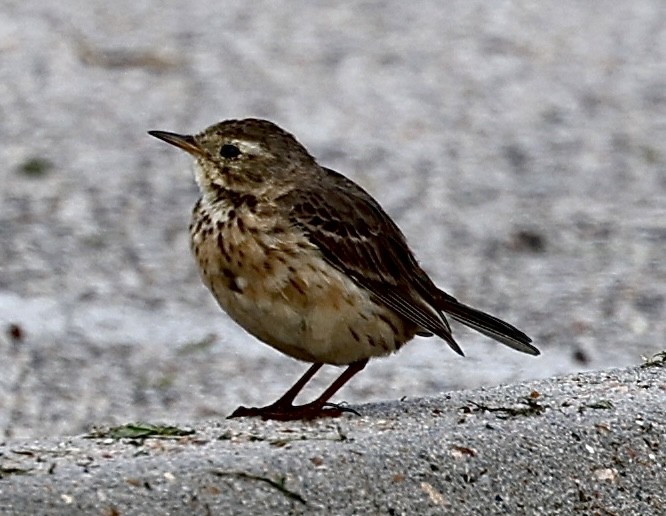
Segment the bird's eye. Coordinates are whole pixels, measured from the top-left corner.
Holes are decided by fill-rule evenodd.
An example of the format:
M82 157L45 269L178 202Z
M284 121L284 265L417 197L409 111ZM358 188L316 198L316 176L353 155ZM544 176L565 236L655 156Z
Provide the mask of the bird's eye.
M220 156L224 158L234 158L238 157L241 153L240 149L236 146L231 144L223 144L220 149Z

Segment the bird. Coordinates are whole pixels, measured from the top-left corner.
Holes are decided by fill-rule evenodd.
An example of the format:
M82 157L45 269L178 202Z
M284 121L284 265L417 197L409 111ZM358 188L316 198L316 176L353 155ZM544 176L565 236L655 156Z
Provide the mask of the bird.
M194 177L201 195L194 205L189 231L191 248L202 280L222 309L247 332L286 355L311 364L301 378L277 401L262 407L238 407L229 417L256 417L285 421L339 416L350 409L328 400L373 358L393 354L415 336L438 336L462 357L463 352L453 336L447 316L515 350L532 355L540 354L529 336L512 325L462 302L438 288L416 259L402 231L369 192L340 173L321 165L292 134L267 120L248 118L221 121L193 135L154 130L147 133L190 154L194 159ZM298 405L293 403L303 388L324 364L347 367L315 401Z

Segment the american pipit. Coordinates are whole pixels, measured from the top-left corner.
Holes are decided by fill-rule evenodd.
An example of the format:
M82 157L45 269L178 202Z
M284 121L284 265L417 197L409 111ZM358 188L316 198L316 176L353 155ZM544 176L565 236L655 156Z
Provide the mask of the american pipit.
M273 404L259 408L239 407L231 416L255 416L285 420L339 415L343 409L327 402L353 375L362 370L370 358L392 354L416 335L438 335L458 354L462 354L444 314L518 351L538 356L539 352L526 334L504 321L463 304L437 287L417 262L401 231L373 197L352 181L330 169L321 166L293 136L267 120L249 119L223 121L193 136L153 130L148 133L189 153L196 159L195 176L201 195L194 208L190 228L191 244L203 281L224 311L251 334L285 354L313 364L288 392ZM317 400L297 407L293 403L299 392L324 363L349 366Z

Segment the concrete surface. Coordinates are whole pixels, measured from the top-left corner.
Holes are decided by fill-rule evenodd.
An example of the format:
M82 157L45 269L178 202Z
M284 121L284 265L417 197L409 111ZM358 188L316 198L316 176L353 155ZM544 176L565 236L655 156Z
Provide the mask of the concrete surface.
M596 372L515 385L453 392L438 397L354 406L362 416L346 415L338 419L301 423L284 423L222 419L194 425L192 435L169 439L126 439L72 437L34 441L8 441L0 445L0 510L3 515L48 514L150 515L155 514L393 514L549 514L653 515L666 513L666 372L663 359L652 367Z

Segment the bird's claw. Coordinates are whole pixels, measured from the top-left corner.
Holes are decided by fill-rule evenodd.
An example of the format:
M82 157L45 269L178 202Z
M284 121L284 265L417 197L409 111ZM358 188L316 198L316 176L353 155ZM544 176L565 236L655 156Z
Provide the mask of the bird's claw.
M352 413L356 415L360 415L357 411L348 407L332 403L326 403L322 404L289 405L283 406L270 405L265 407L249 407L239 406L227 419L242 417L260 417L264 420L277 420L281 421L304 420L310 420L331 417L338 417L345 413Z

